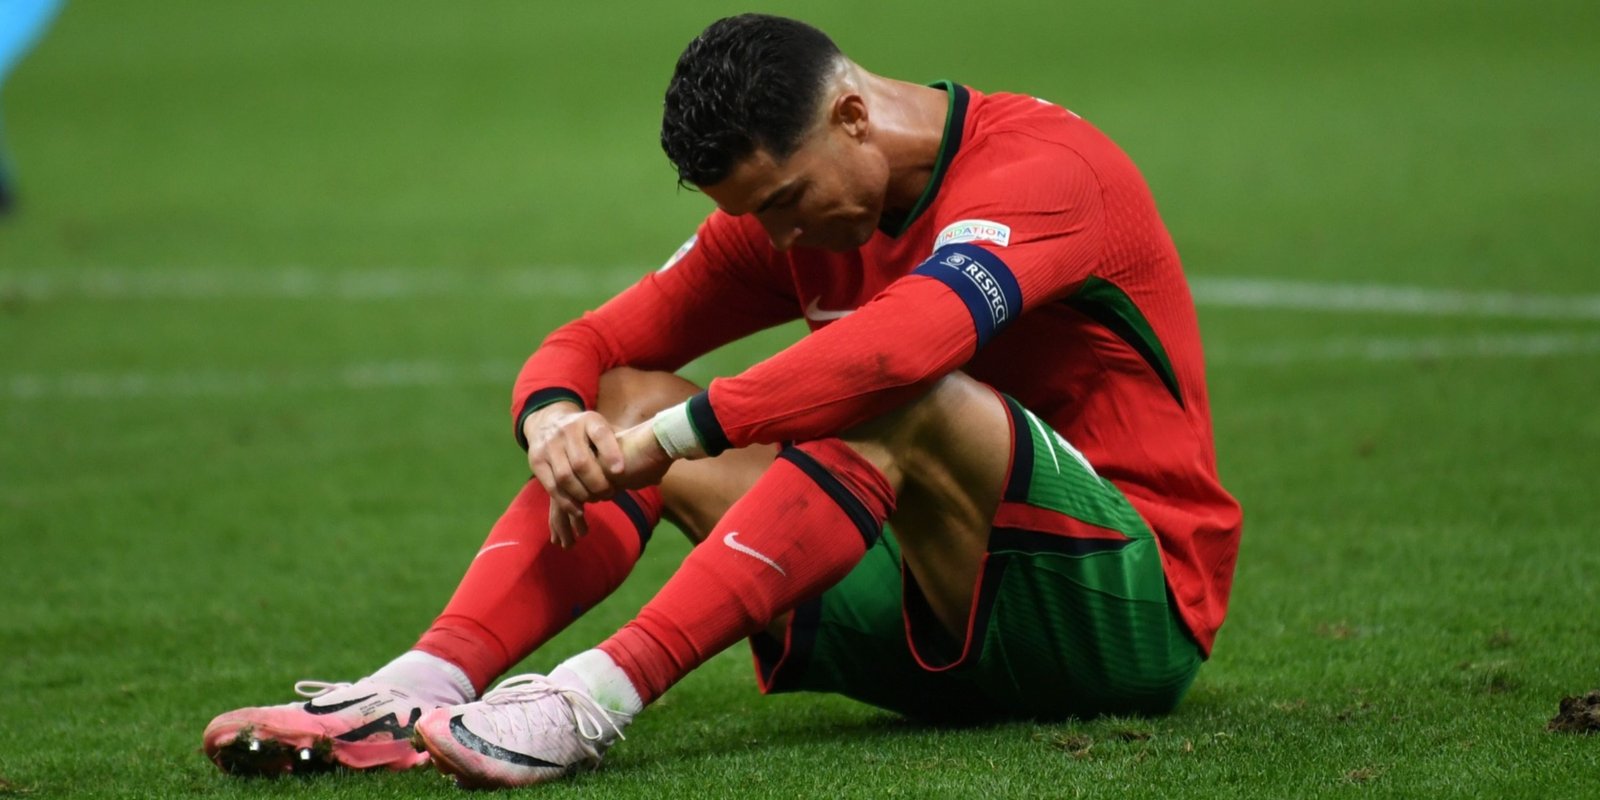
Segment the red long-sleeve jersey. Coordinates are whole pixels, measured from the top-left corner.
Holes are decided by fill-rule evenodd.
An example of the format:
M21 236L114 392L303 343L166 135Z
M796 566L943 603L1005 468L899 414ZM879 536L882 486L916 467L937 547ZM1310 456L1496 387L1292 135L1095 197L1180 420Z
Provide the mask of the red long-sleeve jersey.
M957 368L1011 395L1048 422L1126 495L1156 534L1172 596L1189 630L1208 653L1226 609L1243 518L1217 477L1198 323L1177 253L1139 171L1112 141L1073 113L1034 98L946 85L951 109L936 169L920 202L904 219L887 220L859 251L838 253L802 248L776 252L757 220L713 212L673 261L594 311L552 333L526 363L514 388L512 414L517 421L553 399L570 399L592 407L602 371L620 365L673 371L700 354L759 330L804 316L812 333L736 376L718 378L690 403L690 415L706 450L831 436L907 402Z

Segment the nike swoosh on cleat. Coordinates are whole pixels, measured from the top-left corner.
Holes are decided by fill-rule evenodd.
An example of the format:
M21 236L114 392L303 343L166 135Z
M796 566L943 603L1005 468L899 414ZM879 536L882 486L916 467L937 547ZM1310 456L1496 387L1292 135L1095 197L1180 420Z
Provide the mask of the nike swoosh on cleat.
M827 309L821 309L819 305L819 298L813 298L804 311L804 315L807 319L815 321L828 321L842 318L853 313L854 309L837 310Z
M463 715L455 715L450 721L450 732L459 743L472 750L486 756L522 766L561 769L567 769L563 766L536 757L512 751L483 739L468 729L463 722Z
M378 733L389 733L394 741L402 741L411 737L415 725L423 713L421 708L413 708L408 723L403 726L399 725L397 715L392 712L378 719L334 737L340 741L351 742L361 741Z
M786 576L785 570L769 557L741 543L734 540L739 531L730 531L723 539L724 543L730 548L760 560L770 566L781 574Z
M334 713L345 709L370 699L376 696L376 694L371 694L366 696L354 699L333 705L321 706L313 705L312 701L307 701L303 707L306 712L315 715L320 715Z

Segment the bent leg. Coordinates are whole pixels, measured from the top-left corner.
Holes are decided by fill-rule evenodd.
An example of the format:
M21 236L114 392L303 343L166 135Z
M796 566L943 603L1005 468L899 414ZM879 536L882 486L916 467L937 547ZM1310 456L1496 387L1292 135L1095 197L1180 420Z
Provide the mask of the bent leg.
M478 692L619 587L643 551L658 520L665 514L698 541L733 501L749 487L772 457L766 448L753 448L703 462L675 464L661 487L619 494L614 500L589 506L590 533L569 551L550 545L548 523L549 497L537 481L528 482L493 527L444 610L413 648L460 666ZM622 368L603 375L597 410L619 429L638 423L699 390L675 375Z
M659 500L648 493L632 493L589 507L590 531L577 548L563 549L549 542L549 497L537 481L529 481L511 502L468 567L448 604L413 647L459 666L479 694L500 675L610 594L630 573L649 538L654 518L659 516Z
M520 676L503 683L480 702L433 711L420 718L415 730L439 768L467 786L520 786L552 779L595 764L639 711L706 659L771 621L778 614L839 580L857 562L889 512L889 491L878 470L836 439L788 449L720 519L703 545L696 547L662 589L629 624L599 646L568 659L546 676Z
M203 750L226 772L274 774L323 770L339 765L355 769L413 767L426 759L408 743L415 725L427 710L467 702L506 670L616 588L628 574L661 515L679 521L696 541L772 460L771 448L755 448L701 463L674 466L662 487L627 493L589 509L590 533L569 551L550 544L548 494L532 480L515 497L468 568L452 599L415 647L356 683L300 682L295 689L310 701L236 709L214 718L203 733ZM698 390L674 375L619 369L602 376L599 411L618 426L635 424Z
M938 586L960 588L937 593L953 620L964 610L974 566L982 552L981 532L998 496L1006 459L969 443L983 441L982 436L950 434L957 418L981 430L982 418L1004 438L1006 416L995 395L962 376L943 381L930 395L845 437L808 442L786 449L751 488L718 519L707 547L697 548L632 622L579 661L593 690L619 698L618 710L631 714L658 697L684 675L727 646L767 626L798 603L825 591L848 573L877 538L901 488L925 505L910 518L938 522L942 531L958 531L965 536L923 536L915 563L940 579ZM613 662L627 678L622 682L607 665ZM964 493L941 490L988 486ZM627 682L636 693L616 689Z
M711 656L771 623L797 603L820 592L844 577L876 538L894 500L881 473L839 440L823 440L785 449L748 492L737 501L717 523L705 545L696 548L638 616L597 648L619 667L638 694L628 713L651 702Z
M1158 550L1151 532L1123 495L1059 435L1012 400L985 389L1006 427L987 447L1005 455L1005 468L998 473L988 464L989 495L958 488L963 465L936 463L940 453L899 443L884 449L906 484L889 534L845 580L813 602L800 605L782 638L756 637L754 643L764 691L827 690L914 716L1085 716L1102 713L1164 713L1177 705L1203 658L1169 603ZM945 455L972 451L972 432L995 433L963 415L914 421L950 437ZM951 554L973 553L970 509L992 502L977 532L976 557ZM964 575L954 559L971 558Z
M756 636L758 664L777 657L773 670L762 669L764 689L783 667L805 673L797 688L827 689L913 714L936 710L967 716L1058 716L1106 711L1161 711L1170 708L1192 677L1198 648L1168 680L1107 681L1105 666L1144 665L1138 658L1122 660L1120 641L1141 641L1140 626L1119 639L1117 563L1099 561L1089 570L1029 570L1031 554L1080 555L1073 547L1038 547L1024 535L1012 542L997 535L1004 523L1038 525L1040 536L1077 532L1065 511L1077 510L1071 491L1085 480L1058 456L1071 448L1015 404L960 375L944 381L928 396L841 439L823 439L789 447L731 507L636 618L598 646L566 660L549 674L509 680L482 702L429 712L415 729L440 768L468 786L518 786L549 780L598 761L634 717L695 668L742 637ZM839 612L865 614L867 647L829 645L806 653L796 632L818 620L807 601L820 596L838 634ZM1170 629L1176 620L1164 600L1146 604L1151 586L1162 584L1152 538L1144 529L1144 559L1127 572L1141 611L1158 610ZM1077 624L1071 603L1084 595L1072 588L1080 578L1112 598L1099 613L1109 626ZM899 554L878 538L901 492L921 505L895 517L924 527L902 537ZM905 590L899 635L878 633L890 607L882 592L897 561ZM1114 488L1091 500L1086 509L1143 525ZM796 607L783 642L764 649L758 631ZM1059 485L1044 491L1034 452L1049 452ZM1012 555L994 548L996 541L1018 551L1018 566L1005 575ZM1135 537L1116 531L1117 546L1084 551L1115 552ZM1048 505L1059 493L1069 496L1062 509ZM918 574L927 575L928 592L919 588ZM885 556L863 559L881 545Z
M844 434L843 440L884 472L900 499L895 513L889 520L897 535L907 567L918 580L931 611L952 635L966 627L993 514L999 505L1010 465L1011 420L1006 405L995 391L961 373L953 373L918 401Z

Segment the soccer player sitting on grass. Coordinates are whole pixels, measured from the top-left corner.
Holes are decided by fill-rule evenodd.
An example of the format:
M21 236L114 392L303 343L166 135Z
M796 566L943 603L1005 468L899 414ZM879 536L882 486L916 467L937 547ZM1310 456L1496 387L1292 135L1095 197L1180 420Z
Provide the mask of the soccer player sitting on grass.
M815 28L787 19L748 14L715 22L683 51L667 91L661 143L680 176L718 206L667 266L547 338L518 375L511 410L534 476L492 530L447 607L411 650L357 683L298 685L310 701L224 713L205 731L206 752L229 771L286 771L304 762L404 768L427 759L466 786L518 786L596 765L632 719L699 664L749 637L762 690L834 692L915 718L1003 719L1170 712L1192 682L1224 616L1241 524L1239 507L1217 480L1196 316L1176 252L1137 169L1112 142L1070 111L1031 97L901 82L864 71ZM492 681L622 584L660 518L682 527L698 544L633 622L545 675L516 676L479 697ZM778 354L703 391L668 372L719 345L803 315L812 332Z

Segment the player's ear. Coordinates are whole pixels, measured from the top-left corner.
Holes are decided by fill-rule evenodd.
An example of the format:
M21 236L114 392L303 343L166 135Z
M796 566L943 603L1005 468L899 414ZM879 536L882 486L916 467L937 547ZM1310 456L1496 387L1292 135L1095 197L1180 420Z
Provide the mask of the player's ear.
M868 128L868 112L864 98L856 92L843 92L835 100L830 114L832 122L852 138L862 142L866 139Z

